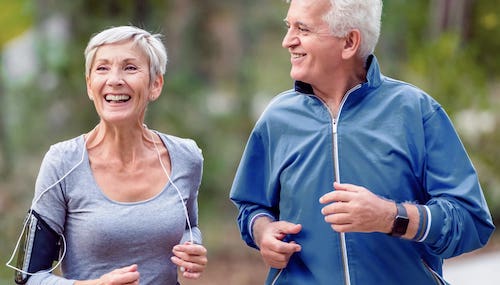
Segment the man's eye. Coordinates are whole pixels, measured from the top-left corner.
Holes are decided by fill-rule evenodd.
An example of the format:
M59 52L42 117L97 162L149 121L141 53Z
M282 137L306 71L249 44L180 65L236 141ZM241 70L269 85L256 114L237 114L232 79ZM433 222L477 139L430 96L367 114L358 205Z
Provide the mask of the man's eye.
M298 27L298 30L301 32L309 32L310 30L306 28L302 27Z

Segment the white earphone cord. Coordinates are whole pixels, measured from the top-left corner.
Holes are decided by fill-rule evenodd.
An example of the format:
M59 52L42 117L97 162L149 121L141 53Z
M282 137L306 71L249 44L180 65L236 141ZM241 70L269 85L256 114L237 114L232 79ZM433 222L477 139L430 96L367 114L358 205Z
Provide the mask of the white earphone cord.
M190 221L188 212L187 207L184 202L182 195L180 191L173 181L172 181L170 176L161 158L161 155L155 140L154 138L153 131L149 131L151 135L151 138L155 147L158 157L161 166L163 170L169 181L175 189L176 190L182 205L183 205L184 212L186 219L187 225L189 230L190 238L190 242L194 245L194 241L192 229Z

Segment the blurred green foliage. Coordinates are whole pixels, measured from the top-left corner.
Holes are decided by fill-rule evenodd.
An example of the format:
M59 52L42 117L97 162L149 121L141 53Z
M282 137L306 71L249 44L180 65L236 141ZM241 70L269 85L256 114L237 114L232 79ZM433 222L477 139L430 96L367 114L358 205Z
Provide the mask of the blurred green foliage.
M0 34L0 46L3 46L5 43L29 29L33 23L33 19L32 10L28 1L20 1L0 0L0 7L2 7L0 10L0 24L3 28Z
M253 124L265 105L276 94L293 86L289 75L289 55L280 46L285 31L282 19L286 16L287 4L282 1L254 0L217 1L159 0L69 0L1 1L0 24L5 28L0 36L0 46L30 27L34 32L38 62L27 84L17 85L7 82L5 74L0 84L0 171L5 174L0 181L0 252L7 253L11 251L25 211L31 200L34 182L41 159L50 144L76 136L93 128L98 121L93 106L86 96L83 51L91 35L110 26L133 24L151 31L164 34L169 56L164 92L161 98L149 107L146 123L152 128L175 135L195 139L203 151L205 159L204 176L200 193L201 229L217 220L233 224L236 213L227 197L235 170ZM495 1L476 0L466 18L468 30L461 34L445 29L438 32L432 21L433 1L387 0L384 4L382 35L376 52L385 74L415 84L437 99L442 104L453 119L464 109L476 109L497 113L500 95L498 91L500 68L498 53L500 49L500 10ZM481 134L479 142L464 142L477 168L494 217L500 218L500 182L496 175L500 170L500 145L499 118L497 114L495 131ZM47 34L45 23L56 15L63 18L67 34ZM0 280L3 285L2 278L10 278L11 272L1 268Z

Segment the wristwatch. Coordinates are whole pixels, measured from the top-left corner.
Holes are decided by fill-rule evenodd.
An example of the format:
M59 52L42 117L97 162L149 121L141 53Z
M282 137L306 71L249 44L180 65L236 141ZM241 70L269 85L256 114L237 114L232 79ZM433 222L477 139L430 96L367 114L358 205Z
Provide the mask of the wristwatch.
M408 227L409 221L409 220L406 209L405 208L402 203L396 203L397 211L397 213L395 217L392 229L389 235L397 237L399 237L403 236L406 232Z

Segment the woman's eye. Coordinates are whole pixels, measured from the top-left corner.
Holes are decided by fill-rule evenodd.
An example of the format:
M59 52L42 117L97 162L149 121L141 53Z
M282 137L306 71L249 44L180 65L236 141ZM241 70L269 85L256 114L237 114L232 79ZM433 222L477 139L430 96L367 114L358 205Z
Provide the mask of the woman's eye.
M127 65L125 68L125 70L129 71L133 71L137 70L137 67L132 65Z
M104 66L97 66L96 69L98 71L104 71L108 69Z

